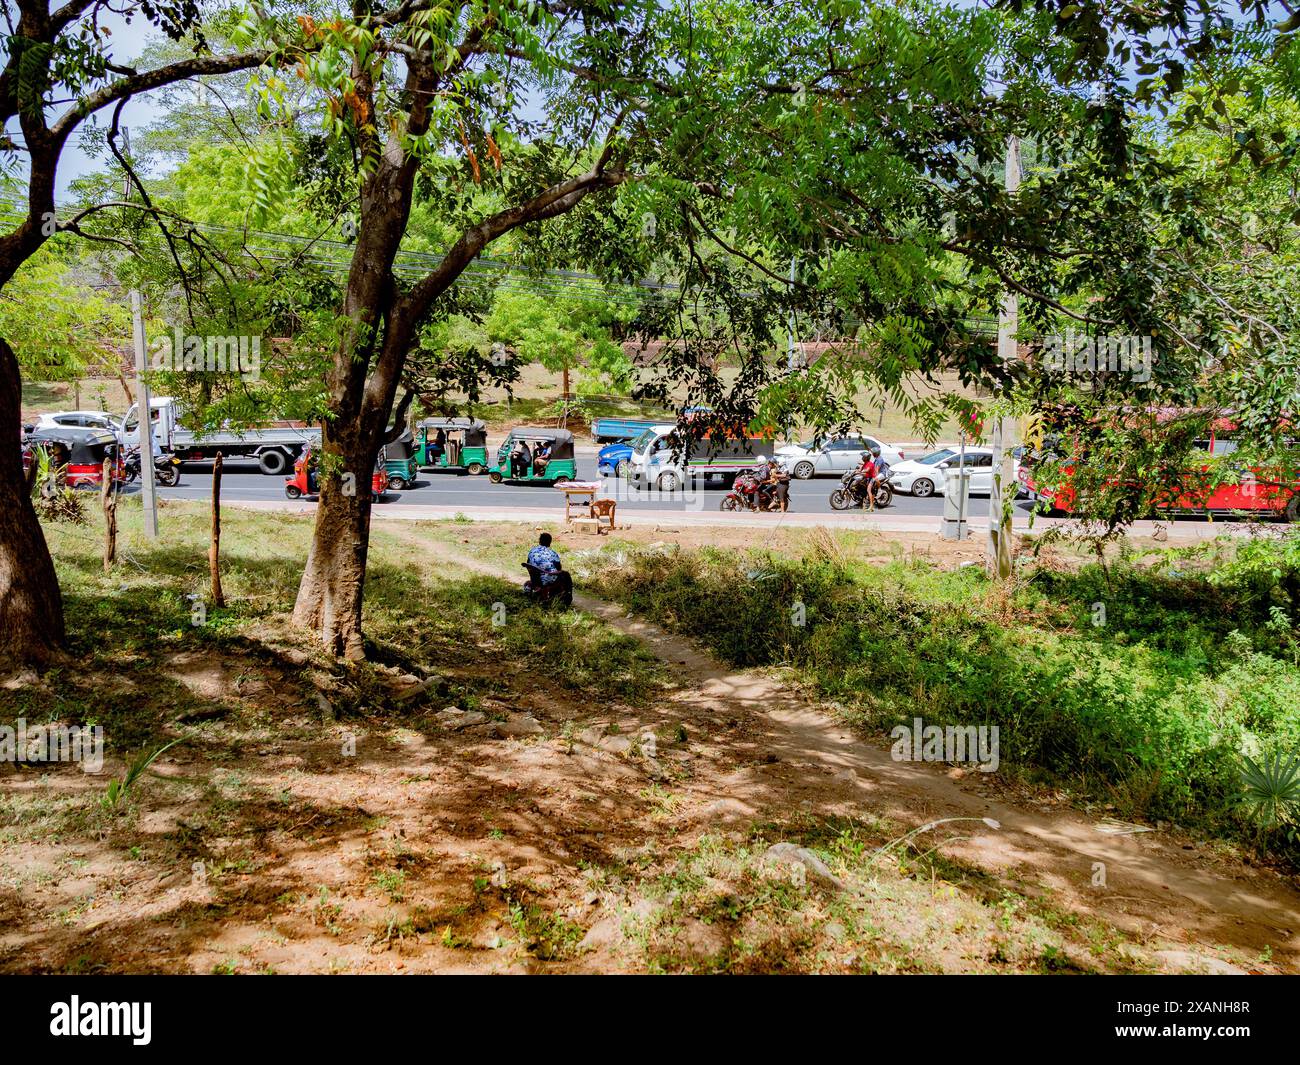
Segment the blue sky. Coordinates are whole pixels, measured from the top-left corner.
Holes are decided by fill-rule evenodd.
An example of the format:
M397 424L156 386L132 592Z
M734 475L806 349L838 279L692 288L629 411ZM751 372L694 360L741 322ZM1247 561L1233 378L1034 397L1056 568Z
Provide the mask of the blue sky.
M110 54L116 62L128 62L140 54L151 34L156 32L146 19L141 16L128 23L119 15L104 11L99 21L111 30ZM100 168L103 164L86 154L80 149L78 136L74 135L63 153L57 176L56 196L61 201L65 198L71 181ZM156 116L156 107L148 96L133 98L124 108L122 122L129 127L143 127ZM106 121L111 112L103 112L102 117Z

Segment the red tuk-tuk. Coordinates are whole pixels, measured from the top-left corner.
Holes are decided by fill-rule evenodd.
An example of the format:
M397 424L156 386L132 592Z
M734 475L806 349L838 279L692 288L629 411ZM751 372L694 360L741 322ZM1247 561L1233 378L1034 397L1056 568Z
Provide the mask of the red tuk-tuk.
M318 478L318 462L314 448L309 444L294 464L294 476L285 480L285 494L288 499L313 498L318 496L319 489ZM385 448L380 448L375 467L372 474L371 491L372 500L377 502L385 499L387 495L389 480L385 467L386 463Z
M109 458L112 479L119 482L124 480L125 474L122 450L115 434L105 430L64 426L35 428L24 441L23 458L25 472L36 459L35 451L39 448L50 454L52 469L60 471L65 482L72 487L102 485L104 459Z

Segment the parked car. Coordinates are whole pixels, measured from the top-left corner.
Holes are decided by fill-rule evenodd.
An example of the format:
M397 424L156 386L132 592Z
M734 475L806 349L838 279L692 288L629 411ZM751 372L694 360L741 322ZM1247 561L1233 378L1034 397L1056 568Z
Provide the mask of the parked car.
M775 455L783 460L795 478L807 479L817 475L841 475L847 470L860 463L862 452L879 446L882 457L893 467L905 460L905 452L869 436L849 436L828 439L819 443L815 440L776 448Z

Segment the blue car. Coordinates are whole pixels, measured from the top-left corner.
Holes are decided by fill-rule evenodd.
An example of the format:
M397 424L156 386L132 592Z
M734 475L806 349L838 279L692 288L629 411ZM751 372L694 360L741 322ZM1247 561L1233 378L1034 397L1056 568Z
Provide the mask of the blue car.
M599 449L597 454L598 462L598 470L601 475L612 475L623 476L634 452L645 448L659 433L670 430L675 426L671 424L660 424L647 427L632 440L611 443Z
M598 452L598 470L601 476L612 475L621 475L623 471L622 467L631 457L633 449L629 442L617 442L602 447Z

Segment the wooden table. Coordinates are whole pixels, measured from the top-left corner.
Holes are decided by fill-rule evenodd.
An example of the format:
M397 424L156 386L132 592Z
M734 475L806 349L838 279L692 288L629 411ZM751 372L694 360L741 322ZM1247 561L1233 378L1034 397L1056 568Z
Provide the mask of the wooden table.
M572 523L576 517L590 518L590 506L603 486L598 482L563 482L554 486L565 494L565 518L566 524Z

